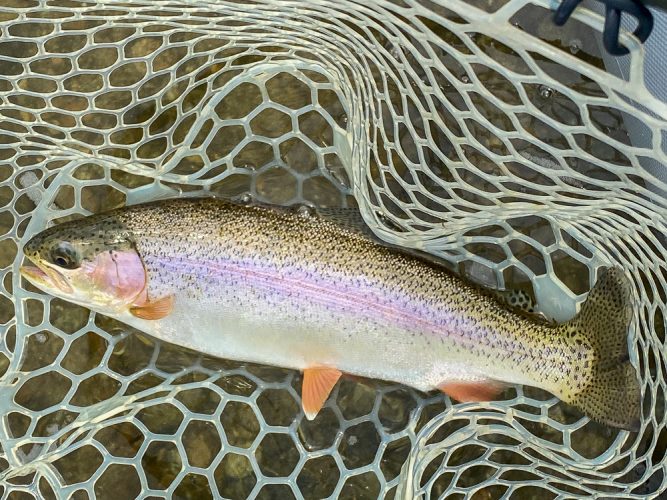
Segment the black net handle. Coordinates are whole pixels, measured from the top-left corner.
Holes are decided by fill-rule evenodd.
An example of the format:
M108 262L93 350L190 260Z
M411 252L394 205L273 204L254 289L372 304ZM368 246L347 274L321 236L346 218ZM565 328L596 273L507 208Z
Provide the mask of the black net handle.
M635 0L599 0L606 5L606 14L603 35L603 42L606 49L610 54L618 56L629 54L629 49L619 44L619 38L621 15L623 13L631 15L636 19L638 24L634 34L642 43L646 41L652 30L654 22L652 13L641 1ZM569 19L572 13L583 0L563 0L556 12L554 18L555 24L561 26Z

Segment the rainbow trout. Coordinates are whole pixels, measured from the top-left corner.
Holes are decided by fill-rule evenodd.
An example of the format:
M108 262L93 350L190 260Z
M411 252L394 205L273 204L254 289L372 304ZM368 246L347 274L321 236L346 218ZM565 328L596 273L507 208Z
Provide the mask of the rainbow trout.
M51 227L26 243L24 253L36 265L21 267L21 274L40 289L119 320L160 339L223 358L303 370L302 405L308 419L315 417L342 373L397 382L425 391L440 389L459 401L489 400L507 384L525 384L549 391L594 419L614 427L637 431L640 417L640 385L628 357L627 335L632 313L630 286L620 270L611 268L602 274L576 318L555 327L506 309L487 292L461 280L427 259L381 244L359 232L328 219L258 206L243 206L211 199L180 199L133 206Z

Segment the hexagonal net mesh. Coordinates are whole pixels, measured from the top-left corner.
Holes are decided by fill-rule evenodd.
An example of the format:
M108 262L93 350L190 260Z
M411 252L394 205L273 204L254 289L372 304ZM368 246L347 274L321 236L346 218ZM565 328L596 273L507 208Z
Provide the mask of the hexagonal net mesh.
M548 1L377 0L137 2L50 0L0 1L0 226L4 235L0 243L1 401L1 498L207 498L446 498L658 497L665 489L665 329L667 260L665 179L655 175L664 166L667 107L647 91L642 78L642 50L629 35L622 39L631 49L631 73L627 82L606 72L596 45L603 18L581 9L562 32L550 28ZM342 381L315 422L306 422L300 409L299 373L211 358L154 339L88 310L46 296L17 279L23 241L52 223L122 205L193 192L226 197L249 195L265 203L358 207L375 232L387 241L426 250L442 257L454 271L492 287L524 290L544 314L559 321L571 317L590 289L600 266L620 265L632 279L636 301L631 353L644 387L643 421L640 433L619 432L597 425L543 391L515 386L494 402L454 404L446 397L379 382Z

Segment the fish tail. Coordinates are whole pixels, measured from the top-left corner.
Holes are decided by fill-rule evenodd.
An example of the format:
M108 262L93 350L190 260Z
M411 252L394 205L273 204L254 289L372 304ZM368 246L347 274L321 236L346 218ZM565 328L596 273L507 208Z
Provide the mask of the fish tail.
M641 389L635 369L629 360L628 343L628 331L632 315L632 298L630 284L620 268L610 268L603 272L589 295L580 312L574 319L562 326L566 334L576 342L578 337L593 347L593 354L582 363L588 364L586 371L590 374L586 377L574 377L575 373L570 376L567 397L563 399L579 408L592 419L611 426L633 431L638 431L640 427L641 407Z

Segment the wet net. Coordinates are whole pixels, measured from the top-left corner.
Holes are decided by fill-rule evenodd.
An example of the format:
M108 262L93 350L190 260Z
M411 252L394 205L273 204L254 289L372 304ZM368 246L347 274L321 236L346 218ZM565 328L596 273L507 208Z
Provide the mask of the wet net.
M658 497L665 489L665 329L667 265L665 156L667 107L644 87L641 47L627 34L621 40L630 50L627 79L608 74L598 47L603 18L581 8L562 30L552 27L548 1L372 0L79 2L71 0L1 0L0 11L0 270L0 373L0 486L3 498L451 498ZM22 242L50 224L125 204L196 193L280 204L331 207L356 206L381 239L440 255L454 271L487 286L525 291L545 316L560 321L573 316L603 266L620 265L632 280L636 302L630 353L642 381L644 402L641 432L616 431L597 425L543 391L515 386L489 403L454 404L447 397L380 382L343 381L313 423L300 410L300 374L290 371L215 359L162 342L85 309L42 294L18 278Z

